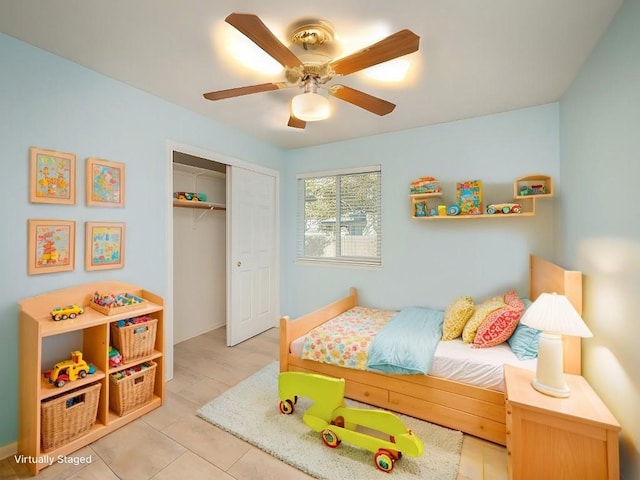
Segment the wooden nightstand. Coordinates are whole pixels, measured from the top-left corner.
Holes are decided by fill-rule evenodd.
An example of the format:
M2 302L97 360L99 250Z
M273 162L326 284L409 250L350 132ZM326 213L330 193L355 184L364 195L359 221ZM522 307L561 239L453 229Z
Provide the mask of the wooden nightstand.
M536 373L505 364L506 436L509 480L542 479L567 480L619 480L619 457L618 436L620 425L583 377L566 374L566 380L572 395L567 398L557 398L545 395L533 389L531 382Z

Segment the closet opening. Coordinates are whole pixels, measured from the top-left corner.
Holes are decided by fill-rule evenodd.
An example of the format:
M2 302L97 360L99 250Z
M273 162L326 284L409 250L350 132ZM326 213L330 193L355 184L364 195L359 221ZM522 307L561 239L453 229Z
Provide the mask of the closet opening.
M174 150L173 155L173 292L173 345L226 325L227 312L226 231L226 185L227 165Z

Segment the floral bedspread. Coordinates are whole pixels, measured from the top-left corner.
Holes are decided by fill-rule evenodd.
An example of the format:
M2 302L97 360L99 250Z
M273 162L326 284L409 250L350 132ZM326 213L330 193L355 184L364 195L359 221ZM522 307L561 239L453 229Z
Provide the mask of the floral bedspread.
M301 358L324 363L361 370L367 370L367 358L369 347L378 331L382 329L397 312L380 310L360 306L356 306L310 331L306 336Z

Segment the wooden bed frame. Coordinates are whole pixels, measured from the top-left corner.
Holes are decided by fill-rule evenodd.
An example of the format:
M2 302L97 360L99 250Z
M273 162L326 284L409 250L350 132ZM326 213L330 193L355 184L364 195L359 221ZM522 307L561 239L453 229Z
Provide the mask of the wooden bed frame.
M394 375L349 369L302 359L290 352L290 343L324 322L357 305L357 289L351 288L348 296L295 320L283 316L280 321L280 371L299 371L316 373L346 379L346 397L379 407L399 412L491 441L502 445L506 444L504 393L425 375ZM542 292L554 292L566 295L578 312L582 314L582 272L566 270L539 257L530 255L530 268L529 298L533 300ZM564 337L564 369L566 373L581 374L580 338L576 337Z

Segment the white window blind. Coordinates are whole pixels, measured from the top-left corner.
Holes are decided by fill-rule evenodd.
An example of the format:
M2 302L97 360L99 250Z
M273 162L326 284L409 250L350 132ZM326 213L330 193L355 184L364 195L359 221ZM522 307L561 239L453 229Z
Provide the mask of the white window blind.
M374 265L381 265L381 166L374 166L355 169L299 175L297 179L298 191L297 259L304 260Z

